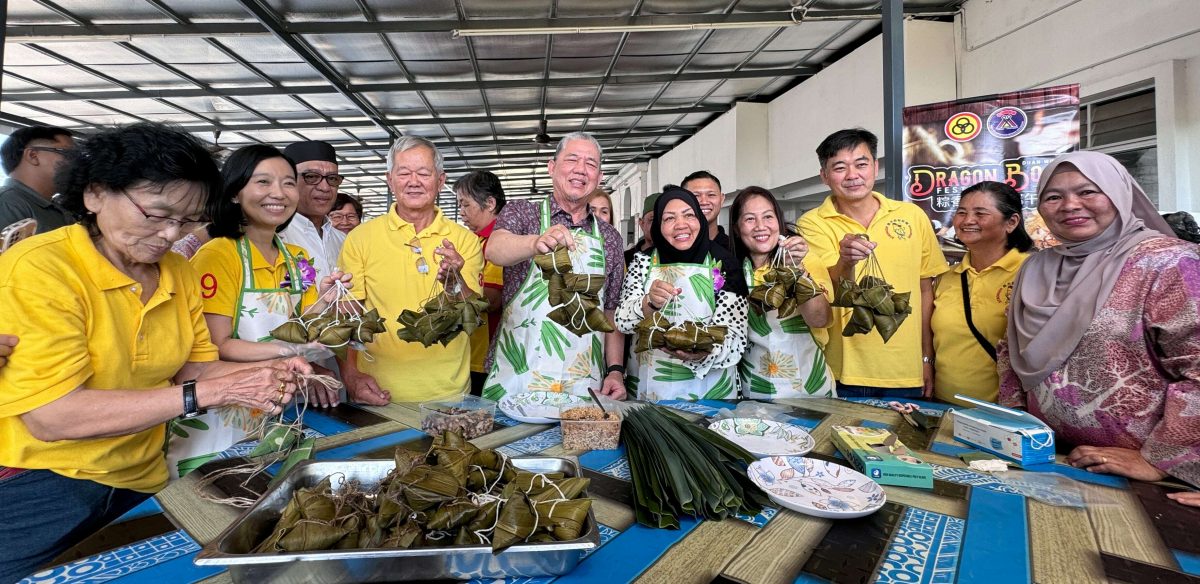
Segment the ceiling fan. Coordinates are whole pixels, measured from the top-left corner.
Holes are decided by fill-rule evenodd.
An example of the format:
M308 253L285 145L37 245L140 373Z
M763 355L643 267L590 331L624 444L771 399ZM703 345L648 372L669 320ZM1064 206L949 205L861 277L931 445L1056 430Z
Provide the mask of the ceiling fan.
M534 137L534 143L542 145L548 145L556 142L547 134L547 128L548 124L547 120L543 119L539 123L538 133Z

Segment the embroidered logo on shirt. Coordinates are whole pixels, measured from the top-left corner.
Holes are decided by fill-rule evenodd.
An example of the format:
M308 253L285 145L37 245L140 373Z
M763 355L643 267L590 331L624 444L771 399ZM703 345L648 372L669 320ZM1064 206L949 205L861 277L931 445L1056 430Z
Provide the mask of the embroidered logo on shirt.
M1013 282L1008 282L1000 287L997 291L996 296L996 301L1006 306L1010 303L1011 296L1013 291Z
M893 219L886 224L885 231L890 238L898 240L907 240L912 236L913 230L911 225L907 220L901 219Z

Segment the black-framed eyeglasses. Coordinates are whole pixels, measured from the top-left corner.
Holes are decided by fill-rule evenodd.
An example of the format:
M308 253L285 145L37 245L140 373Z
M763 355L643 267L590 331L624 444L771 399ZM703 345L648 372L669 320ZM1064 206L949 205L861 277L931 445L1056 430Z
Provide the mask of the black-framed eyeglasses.
M54 147L44 146L30 146L25 149L29 150L49 152L53 152L58 154L62 156L66 156L73 151L73 149L67 148Z
M196 220L180 220L169 217L150 214L140 205L124 190L120 190L119 192L144 216L146 223L160 228L171 226L178 228L181 232L188 233L209 221L204 219Z
M318 185L323 179L332 188L337 188L344 181L345 176L338 174L330 174L324 175L314 172L304 172L300 175L305 184L310 185Z

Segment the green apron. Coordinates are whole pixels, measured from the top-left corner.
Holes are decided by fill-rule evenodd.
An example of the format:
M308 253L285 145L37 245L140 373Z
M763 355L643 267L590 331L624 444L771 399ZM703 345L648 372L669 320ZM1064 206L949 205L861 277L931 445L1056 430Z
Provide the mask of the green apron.
M762 314L752 305L748 310L748 346L738 367L743 396L752 399L766 399L835 396L835 383L821 349L813 338L810 328L801 315L797 314L781 321L778 317L778 309ZM746 260L743 267L747 282L752 290L754 286L754 270L750 261Z
M605 370L604 333L594 332L578 337L547 317L553 309L548 299L548 283L537 266L529 259L530 267L528 275L513 299L504 307L497 333L492 366L486 379L482 395L489 400L499 400L504 394L532 391L562 392L587 396L589 387L599 390ZM603 239L599 231L598 220L594 218L591 231L571 230L577 248L570 252L573 274L606 275L606 261ZM542 233L550 227L549 203L543 200L540 211ZM600 305L604 302L605 292L602 288L599 294Z
M689 400L706 399L731 399L737 396L737 380L731 368L711 370L701 378L682 361L669 355L659 348L637 354L635 359L639 398L648 401L683 399ZM655 251L644 285L644 292L648 292L653 281L662 280L683 291L664 307L662 312L673 325L686 321L710 322L715 310L714 270L719 266L708 257L703 264L688 264L680 263L661 265Z
M263 411L244 406L232 405L210 410L194 419L172 421L168 429L167 468L173 477L186 473L244 438L260 425ZM288 288L255 289L249 242L244 236L237 241L237 249L242 266L243 282L233 320L232 338L256 342L272 341L270 331L294 316L304 290L301 275L294 258L277 235L274 242L284 258L290 281Z

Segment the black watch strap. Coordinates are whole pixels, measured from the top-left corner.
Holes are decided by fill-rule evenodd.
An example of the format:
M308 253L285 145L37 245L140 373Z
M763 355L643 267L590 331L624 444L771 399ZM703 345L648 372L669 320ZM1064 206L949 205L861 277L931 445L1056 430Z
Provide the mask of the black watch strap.
M626 372L626 366L618 364L614 364L608 366L606 370L606 375L613 372L618 372L625 376Z
M197 417L204 412L199 407L196 395L196 380L188 380L183 382L182 389L184 412L181 417L185 419Z

